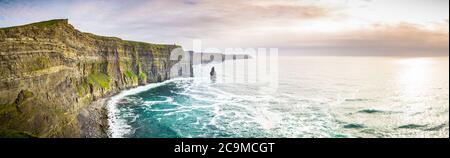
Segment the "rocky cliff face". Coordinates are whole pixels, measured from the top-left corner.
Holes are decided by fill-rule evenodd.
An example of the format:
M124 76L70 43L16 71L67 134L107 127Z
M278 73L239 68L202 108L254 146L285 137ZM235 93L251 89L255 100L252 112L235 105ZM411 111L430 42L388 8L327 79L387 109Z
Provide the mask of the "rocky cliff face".
M13 131L39 137L105 137L106 121L104 113L102 98L109 96L121 90L149 83L162 81L168 79L171 66L176 62L169 60L170 51L181 47L173 45L160 45L122 40L118 38L97 36L89 33L82 33L69 24L67 20L54 20L22 26L0 29L0 130Z

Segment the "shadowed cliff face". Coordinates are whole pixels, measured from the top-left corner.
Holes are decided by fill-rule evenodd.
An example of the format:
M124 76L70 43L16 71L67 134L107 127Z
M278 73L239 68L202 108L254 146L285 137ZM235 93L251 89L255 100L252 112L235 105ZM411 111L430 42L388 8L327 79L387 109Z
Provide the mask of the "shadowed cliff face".
M98 119L89 119L94 115L101 115L104 108L98 108L92 112L91 103L104 97L109 96L121 90L149 83L162 81L168 79L171 66L176 62L169 59L170 52L180 46L172 45L158 45L146 43L127 41L111 37L103 37L81 32L75 29L65 20L54 20L21 26L0 29L0 130L11 130L23 132L34 136L43 137L105 137L105 131L95 134L84 133L81 129L92 128L105 129L106 125L104 116L93 116ZM86 121L92 121L88 124L93 124L100 127L85 127Z

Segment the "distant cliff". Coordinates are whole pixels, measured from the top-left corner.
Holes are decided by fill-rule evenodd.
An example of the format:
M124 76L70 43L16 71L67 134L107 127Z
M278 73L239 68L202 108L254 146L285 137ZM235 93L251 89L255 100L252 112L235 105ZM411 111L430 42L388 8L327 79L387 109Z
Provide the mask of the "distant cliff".
M216 62L223 62L226 60L237 60L248 59L252 59L253 57L247 54L232 54L214 53L195 52L191 52L193 53L193 58L198 60L194 60L193 63L194 64L206 64Z
M168 79L171 66L176 62L168 60L171 50L181 47L174 45L161 45L139 42L127 41L112 37L104 37L78 31L65 20L54 20L21 26L0 29L0 134L7 135L20 135L42 137L106 137L105 130L107 125L103 114L105 109L101 107L91 107L95 101L113 94L121 90L149 83L162 81Z

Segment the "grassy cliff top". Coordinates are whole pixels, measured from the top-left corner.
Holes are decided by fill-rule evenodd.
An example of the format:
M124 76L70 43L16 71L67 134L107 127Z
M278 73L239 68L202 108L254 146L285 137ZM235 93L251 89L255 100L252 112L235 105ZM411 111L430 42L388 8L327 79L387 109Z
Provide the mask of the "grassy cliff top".
M105 40L120 41L131 45L147 47L150 46L154 48L162 48L166 46L173 46L177 48L181 48L181 46L173 44L156 44L144 42L133 41L127 40L123 40L117 37L112 37L96 35L91 33L82 32L83 35L93 38L98 39ZM21 28L34 27L45 28L43 27L62 26L68 26L72 28L74 28L68 23L68 19L53 19L55 20L44 21L33 23L18 26L14 26L10 27L0 28L0 31L4 30L8 30Z
M45 21L33 23L17 26L8 27L4 28L0 28L0 30L5 30L17 28L26 27L34 26L39 27L46 27L53 26L57 24L68 24L68 19L55 19L53 20Z

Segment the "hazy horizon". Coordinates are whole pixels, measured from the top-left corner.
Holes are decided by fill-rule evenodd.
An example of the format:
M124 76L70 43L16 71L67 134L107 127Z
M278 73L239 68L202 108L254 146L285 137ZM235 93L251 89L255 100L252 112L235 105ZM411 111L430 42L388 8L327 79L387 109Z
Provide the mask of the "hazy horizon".
M318 0L251 0L247 1L231 0L134 0L125 2L116 0L110 1L96 0L92 1L72 0L65 1L49 0L36 1L32 0L17 1L13 0L0 0L0 27L14 26L53 19L66 19L79 30L105 36L113 36L128 40L182 45L185 50L192 50L192 40L202 40L204 48L212 47L221 49L230 48L279 48L280 55L287 56L435 56L449 56L449 0L344 0L340 1Z

